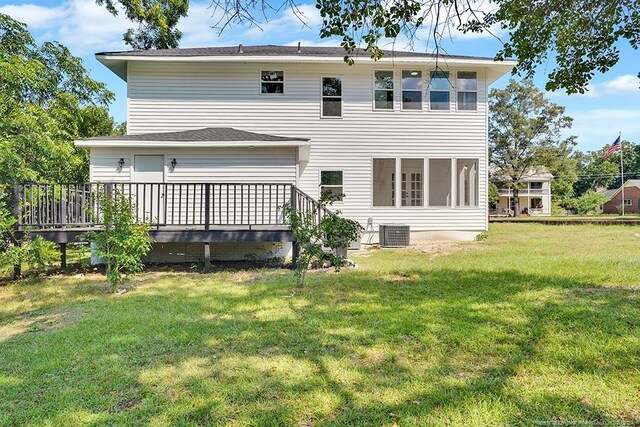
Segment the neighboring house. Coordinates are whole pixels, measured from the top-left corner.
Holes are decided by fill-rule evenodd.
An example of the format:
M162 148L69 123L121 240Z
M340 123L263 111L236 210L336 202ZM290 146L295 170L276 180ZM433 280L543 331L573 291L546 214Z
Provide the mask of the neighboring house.
M280 205L293 202L300 210L328 191L340 199L331 207L366 227L363 242L377 242L379 224L396 223L409 225L412 232L444 232L468 239L488 228L487 185L488 181L487 98L489 85L516 66L513 61L497 62L490 58L387 51L379 61L373 61L367 52L356 51L354 66L346 65L341 47L240 46L98 53L96 58L127 83L127 136L101 137L76 141L77 145L90 149L90 181L123 183L122 190L134 192L139 215L157 221L156 238L163 230L207 228L195 241L186 241L185 232L162 238L164 251L154 256L156 260L187 260L201 258L202 245L215 240L213 257L238 258L249 252L255 255L289 254L290 244L265 245L260 242L279 240L271 226L283 225ZM241 240L242 244L226 245Z
M526 214L538 216L546 216L551 215L551 182L554 176L541 167L533 169L525 175L522 181L524 186L518 192L520 214ZM509 188L497 174L492 175L491 179L499 189L500 197L495 209L491 209L490 214L498 216L510 216L514 214L515 206L516 202L513 190Z
M626 180L624 188L624 195L625 213L640 213L640 180ZM603 189L599 189L598 192L602 192L607 197L607 202L600 207L600 212L606 214L617 214L621 213L622 199L622 193L621 188L607 190Z

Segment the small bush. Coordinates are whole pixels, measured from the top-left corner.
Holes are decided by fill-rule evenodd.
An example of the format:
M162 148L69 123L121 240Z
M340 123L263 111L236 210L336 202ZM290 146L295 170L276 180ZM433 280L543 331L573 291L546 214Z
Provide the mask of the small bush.
M359 238L363 228L358 222L340 217L337 213L324 216L322 220L318 222L319 212L331 204L331 199L322 197L312 209L305 212L298 211L287 205L283 207L284 211L290 222L293 233L299 246L299 255L295 266L296 286L303 286L308 269L314 265L322 265L323 261L328 261L336 271L347 264L346 258L342 256L343 249L347 248L350 242Z
M0 264L3 268L7 268L17 265L26 265L31 273L38 274L55 265L59 259L59 254L57 245L38 236L33 240L27 232L24 233L21 239L16 238L14 226L16 221L12 216L6 215L0 215L0 233L2 236L0 259Z
M123 281L126 275L134 274L143 270L144 266L142 259L150 251L153 240L149 235L149 225L144 223L136 223L134 215L134 206L123 193L116 191L111 196L101 195L98 201L101 216L95 220L103 225L103 231L90 233L90 238L97 250L97 254L106 264L106 274L114 290Z

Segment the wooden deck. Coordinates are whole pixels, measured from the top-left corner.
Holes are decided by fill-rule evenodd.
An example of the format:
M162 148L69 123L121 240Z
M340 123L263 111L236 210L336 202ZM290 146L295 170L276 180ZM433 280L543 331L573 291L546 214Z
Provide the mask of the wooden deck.
M100 232L102 216L99 201L101 197L112 197L119 193L130 203L135 221L151 225L150 235L157 243L204 243L205 272L210 268L209 244L225 242L291 242L293 246L293 257L297 257L297 245L284 211L285 206L304 212L317 211L317 221L321 221L324 216L334 214L318 205L315 200L291 184L207 183L134 183L66 183L62 184L36 183L17 184L14 188L14 215L17 220L17 237L27 232L33 236L41 236L47 240L60 244L62 261L66 259L66 245L71 242L86 241L88 232Z

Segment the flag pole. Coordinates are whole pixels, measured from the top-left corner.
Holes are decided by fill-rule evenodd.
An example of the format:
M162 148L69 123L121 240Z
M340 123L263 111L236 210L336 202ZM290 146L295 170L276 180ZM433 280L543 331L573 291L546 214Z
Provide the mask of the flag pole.
M621 132L619 132L620 144L620 157L621 179L621 191L622 203L622 207L621 211L623 217L625 214L625 207L624 176L623 155L623 146L621 138Z

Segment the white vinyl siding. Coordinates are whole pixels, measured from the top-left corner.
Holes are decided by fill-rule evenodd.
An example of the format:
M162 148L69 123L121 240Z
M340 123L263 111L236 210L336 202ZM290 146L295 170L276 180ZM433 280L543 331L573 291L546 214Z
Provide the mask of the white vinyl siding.
M310 161L299 163L297 182L301 189L313 197L320 196L320 170L345 170L344 193L348 195L340 206L342 214L367 225L367 218L373 218L374 226L383 223L407 223L415 230L484 230L487 226L486 187L487 179L487 114L485 75L483 69L478 69L478 112L458 111L401 111L401 74L404 67L393 67L395 79L394 100L396 110L383 114L373 110L372 75L381 66L374 64L281 64L276 67L284 71L286 78L286 93L281 96L263 96L256 93L256 80L262 70L275 69L273 64L150 62L131 62L129 66L128 103L128 126L131 134L185 130L206 127L231 127L254 132L310 139ZM429 158L443 158L478 159L478 207L427 206L428 194L425 182L424 207L407 209L385 206L372 207L372 188L373 158L425 158L425 170ZM342 120L321 120L321 77L342 76ZM187 150L167 150L167 161L176 156L178 163L175 173L185 180L198 177L181 174L181 156L188 156ZM208 180L226 180L238 170L228 169ZM422 70L423 80L434 66L425 66ZM236 179L262 179L247 173ZM278 177L279 172L263 170ZM295 173L295 167L291 166L288 173ZM174 179L170 172L167 179Z

